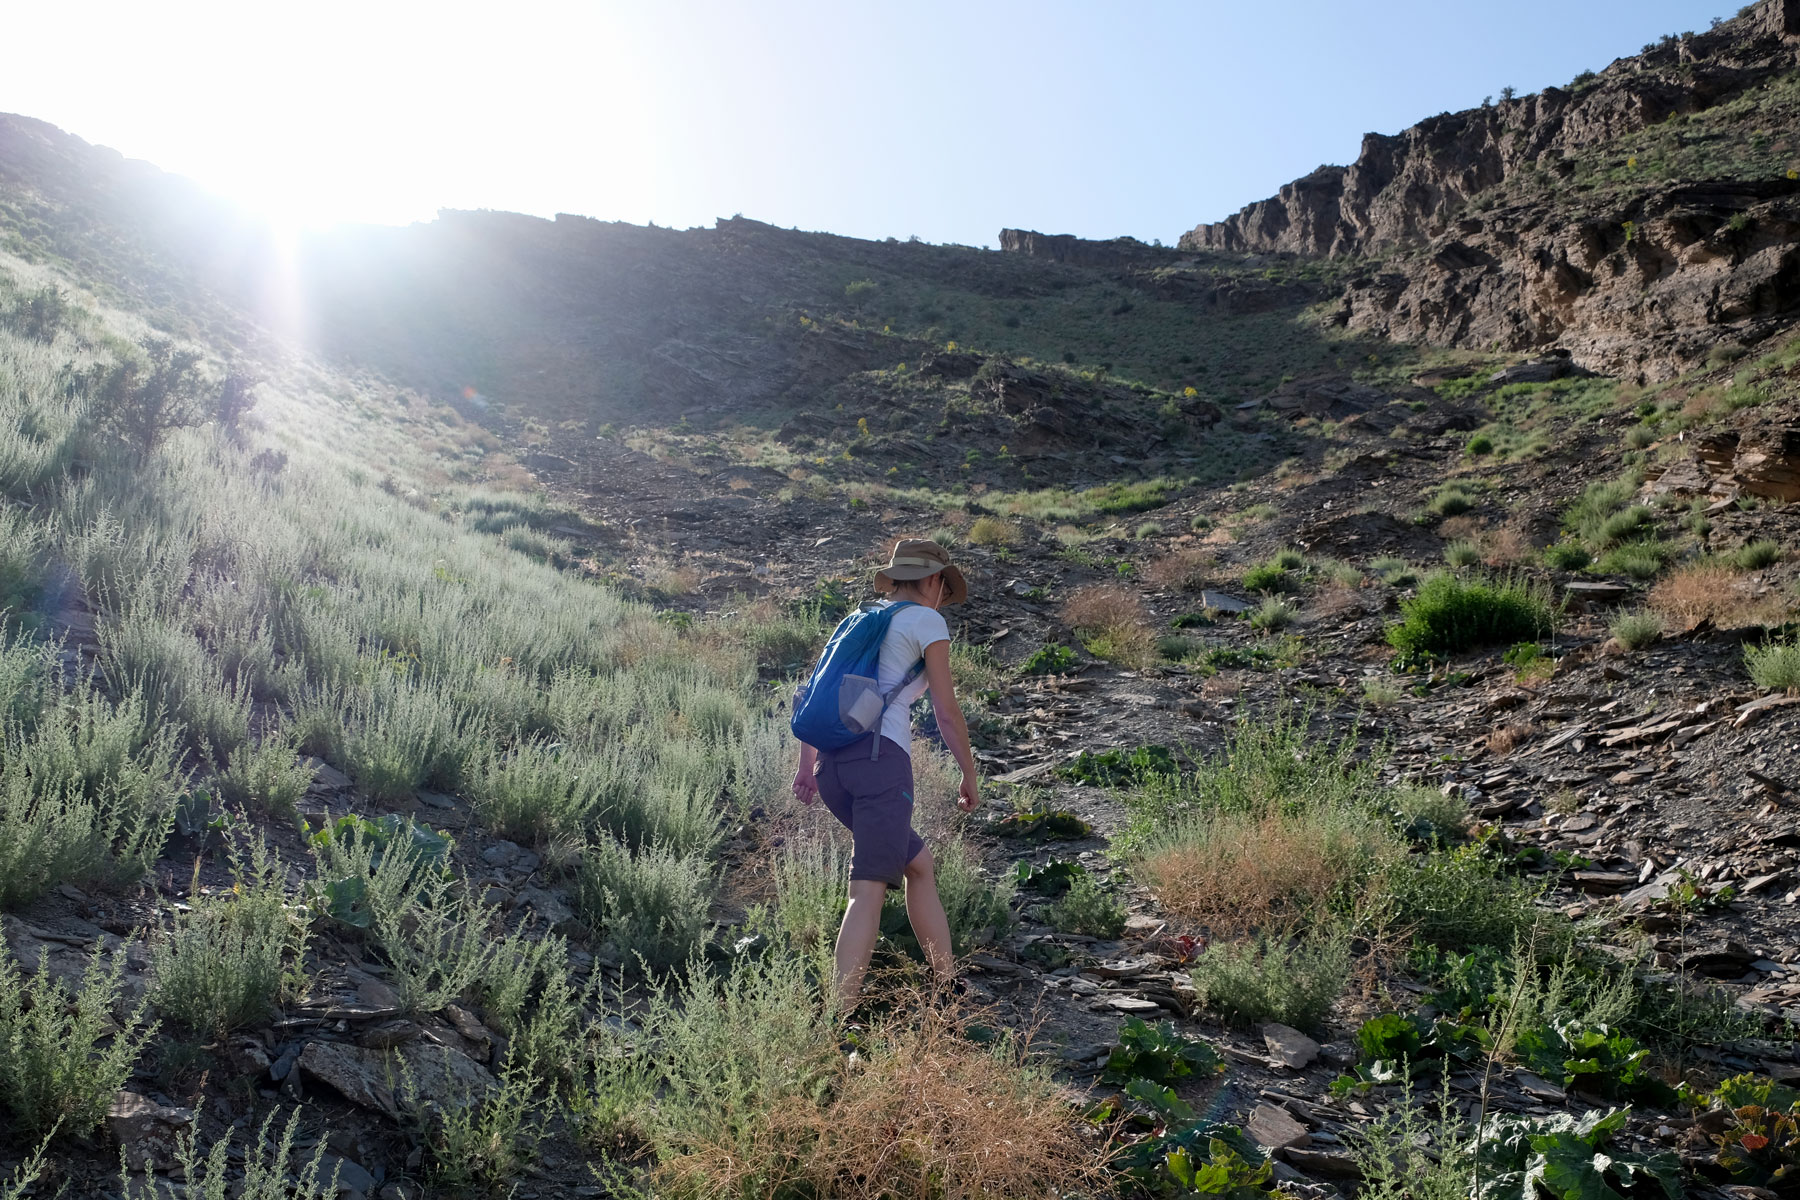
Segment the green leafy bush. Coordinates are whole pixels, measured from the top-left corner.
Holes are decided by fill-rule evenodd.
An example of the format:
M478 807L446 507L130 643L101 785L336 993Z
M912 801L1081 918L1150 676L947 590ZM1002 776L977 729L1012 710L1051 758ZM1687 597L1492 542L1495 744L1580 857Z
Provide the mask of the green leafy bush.
M1087 875L1085 868L1076 860L1054 859L1040 866L1023 859L1015 863L1013 879L1015 887L1052 897L1065 893L1079 880Z
M1535 1071L1570 1088L1610 1098L1636 1097L1666 1105L1674 1103L1675 1093L1649 1072L1649 1050L1625 1033L1604 1024L1565 1015L1520 1031L1517 1040L1517 1052Z
M121 1008L124 953L104 958L98 944L78 990L73 990L42 967L28 977L10 953L0 946L0 1103L27 1132L40 1133L58 1125L67 1135L84 1136L103 1120L114 1096L131 1075L140 1054L156 1033L156 1025L145 1021L147 1002L128 1010ZM125 1013L122 1026L115 1022L114 1012Z
M1441 572L1428 578L1415 595L1401 602L1402 620L1387 629L1387 641L1405 654L1451 654L1478 647L1536 639L1554 629L1555 615L1543 591L1522 578L1464 579Z
M1800 1171L1800 1093L1766 1078L1746 1074L1723 1080L1710 1098L1728 1113L1729 1125L1711 1137L1718 1147L1716 1160L1738 1184L1787 1192Z
M1155 1132L1120 1147L1111 1164L1147 1195L1181 1198L1218 1197L1224 1200L1261 1200L1279 1194L1270 1181L1274 1164L1238 1127L1201 1119L1171 1088L1140 1078L1127 1083L1123 1093L1132 1106L1131 1117Z
M1502 1200L1531 1200L1539 1187L1554 1200L1585 1200L1630 1192L1636 1185L1654 1182L1669 1200L1683 1197L1679 1160L1670 1153L1637 1154L1609 1144L1626 1126L1629 1108L1539 1117L1499 1114L1488 1118L1478 1133L1477 1165L1483 1179L1482 1195Z
M1357 1038L1361 1060L1353 1077L1345 1077L1333 1086L1339 1092L1359 1085L1404 1083L1481 1061L1492 1043L1483 1029L1444 1015L1428 1019L1418 1014L1389 1013L1369 1020L1359 1027Z
M1570 540L1563 540L1546 547L1543 552L1543 558L1545 565L1553 569L1567 571L1579 570L1589 565L1593 559L1586 547L1578 541Z
M1078 657L1073 650L1063 644L1050 644L1039 648L1025 660L1020 669L1024 674L1031 675L1061 674L1074 668L1078 662Z
M1102 1078L1103 1083L1124 1084L1136 1078L1167 1085L1193 1075L1212 1076L1224 1073L1225 1061L1206 1041L1180 1033L1170 1020L1153 1026L1136 1017L1125 1020L1118 1033L1118 1043L1109 1056Z
M1138 786L1160 777L1173 776L1180 772L1172 751L1166 746L1147 744L1128 750L1112 749L1098 753L1083 750L1072 760L1058 769L1058 775L1067 780L1092 786L1120 788Z

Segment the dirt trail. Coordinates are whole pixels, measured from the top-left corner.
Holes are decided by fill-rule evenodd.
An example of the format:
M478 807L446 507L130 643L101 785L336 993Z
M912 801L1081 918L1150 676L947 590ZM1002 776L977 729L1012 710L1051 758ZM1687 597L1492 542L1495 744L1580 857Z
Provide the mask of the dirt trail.
M1310 711L1317 737L1350 737L1386 755L1391 777L1463 796L1475 817L1536 858L1551 902L1572 916L1594 918L1618 947L1731 992L1749 1009L1800 1020L1800 704L1758 697L1741 670L1741 635L1698 627L1632 653L1607 644L1611 607L1573 602L1554 641L1554 674L1524 681L1497 649L1459 659L1433 676L1394 676L1383 634L1406 591L1366 574L1360 586L1308 585L1292 628L1269 637L1214 611L1183 631L1218 652L1219 667L1171 663L1130 671L1081 653L1079 666L1057 677L1011 675L985 705L971 705L989 803L963 830L998 876L1018 862L1076 858L1099 878L1115 878L1132 911L1123 937L1113 942L1065 935L1033 920L1029 903L1009 939L974 956L971 978L999 1022L1036 1030L1076 1081L1094 1078L1124 1018L1194 1020L1185 963L1197 943L1104 853L1127 817L1118 792L1069 782L1054 769L1079 752L1165 745L1190 762L1220 751L1238 718L1294 703ZM1198 492L1129 519L1172 531L1137 540L1123 525L1069 553L1029 522L1018 545L954 547L971 578L971 602L951 614L955 636L1012 668L1046 644L1079 645L1058 609L1080 587L1113 583L1139 598L1155 631L1202 610L1201 590L1252 603L1237 576L1285 546L1357 565L1392 554L1425 568L1442 562L1446 534L1369 508L1370 497L1400 512L1457 468L1461 440L1442 436L1397 447L1375 434L1342 470ZM802 600L821 579L865 578L883 544L945 524L944 512L897 502L881 508L795 494L775 472L726 468L707 474L600 442L578 476L552 482L601 522L629 533L634 564L676 560L693 571L694 589L668 603L692 612L718 611L746 595ZM1323 1047L1283 1058L1282 1031L1233 1031L1203 1019L1200 1026L1234 1062L1224 1087L1202 1097L1215 1116L1241 1121L1272 1104L1310 1129L1310 1149L1293 1149L1283 1170L1329 1181L1348 1170L1337 1133L1368 1118L1359 1104L1330 1097L1326 1085L1354 1060L1353 1034L1374 996L1341 1003ZM1558 513L1595 474L1569 472L1554 458L1514 472L1464 525L1554 536ZM1716 514L1714 542L1729 546L1762 537L1800 546L1800 511L1764 508ZM1001 836L1000 821L1022 804L1076 813L1094 833L1066 842ZM1703 889L1731 886L1738 898L1690 917L1678 931L1650 905L1690 877ZM1800 1079L1800 1065L1773 1044L1699 1053L1716 1070L1754 1069ZM1500 1086L1497 1107L1541 1114L1566 1102L1560 1091L1524 1075ZM1157 561L1176 554L1197 562L1187 578L1159 587ZM1756 586L1791 587L1793 565L1771 571ZM1276 514L1261 520L1229 520L1262 504ZM738 849L752 863L769 848L753 839ZM1465 1101L1474 1081L1457 1077L1451 1087ZM1196 515L1211 519L1210 531L1186 533ZM1571 443L1565 463L1589 450Z

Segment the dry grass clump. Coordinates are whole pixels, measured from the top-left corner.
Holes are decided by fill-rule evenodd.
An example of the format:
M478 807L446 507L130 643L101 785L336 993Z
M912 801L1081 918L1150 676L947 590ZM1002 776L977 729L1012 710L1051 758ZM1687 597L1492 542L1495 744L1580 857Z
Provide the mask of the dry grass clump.
M1079 637L1084 647L1096 656L1133 669L1150 665L1157 660L1155 636L1142 600L1129 588L1112 584L1101 584L1078 589L1063 606L1062 619Z
M1377 872L1376 868L1397 853L1389 837L1373 821L1349 811L1325 809L1296 812L1221 813L1190 825L1146 853L1138 870L1168 911L1224 936L1291 926L1337 901L1350 900Z
M1148 564L1144 571L1145 578L1156 587L1189 591L1202 591L1217 565L1216 555L1195 548L1185 548L1173 552Z
M940 1012L916 995L895 997L894 1011L912 1016L879 1022L860 1038L864 1046L821 1079L824 1104L793 1100L770 1104L757 1114L755 1132L741 1128L734 1138L689 1143L682 1154L663 1158L655 1172L669 1195L700 1197L800 1194L862 1200L974 1200L984 1197L1089 1194L1104 1189L1105 1138L1083 1120L1070 1098L1045 1070L1028 1060L1024 1041L982 1047L965 1036L971 1018Z
M1498 569L1506 569L1522 565L1535 559L1537 553L1525 531L1515 526L1508 525L1497 529L1486 531L1478 541L1484 565Z
M1503 756L1510 753L1528 740L1539 731L1535 725L1527 722L1510 724L1499 727L1490 732L1486 743L1488 751L1495 756Z
M970 543L982 546L1013 546L1023 541L1023 530L1017 522L991 516L982 516L975 519L968 527L965 536Z
M1787 607L1778 593L1762 589L1729 565L1710 560L1674 570L1653 587L1647 597L1647 607L1682 627L1691 628L1704 620L1719 628L1738 628L1757 625L1779 624L1787 618Z

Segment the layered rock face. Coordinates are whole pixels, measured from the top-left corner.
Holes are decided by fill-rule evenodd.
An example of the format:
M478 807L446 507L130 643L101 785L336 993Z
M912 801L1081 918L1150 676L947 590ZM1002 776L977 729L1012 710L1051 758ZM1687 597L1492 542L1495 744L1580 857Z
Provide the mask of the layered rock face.
M1573 217L1543 205L1498 211L1433 241L1425 252L1393 269L1351 281L1342 298L1337 319L1351 328L1436 345L1523 350L1555 343L1568 349L1581 366L1607 374L1663 379L1701 360L1720 342L1754 343L1789 324L1800 305L1800 183L1783 180L1764 184L1696 185L1665 189L1640 198L1622 211L1601 211Z
M1181 238L1181 249L1386 259L1382 270L1351 284L1339 318L1353 328L1429 344L1520 349L1561 343L1590 369L1659 379L1690 365L1721 340L1754 341L1800 308L1800 186L1788 179L1719 182L1670 180L1621 198L1548 197L1484 206L1485 195L1520 172L1542 171L1569 180L1584 153L1669 119L1731 102L1790 75L1800 63L1800 0L1767 0L1709 33L1674 38L1579 85L1426 120L1395 136L1370 134L1350 167L1325 166L1220 223L1200 225Z

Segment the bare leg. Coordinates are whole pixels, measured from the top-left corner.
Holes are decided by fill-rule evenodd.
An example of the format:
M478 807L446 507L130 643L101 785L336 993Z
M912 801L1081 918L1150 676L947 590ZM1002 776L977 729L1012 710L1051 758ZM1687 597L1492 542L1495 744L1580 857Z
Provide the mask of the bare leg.
M955 970L951 936L946 916L936 886L934 861L928 846L909 862L904 871L906 905L910 924L933 971L941 979L949 979Z
M844 1014L853 1009L859 997L864 975L880 932L880 918L887 885L876 880L851 880L849 884L849 900L836 945L835 958L837 994Z

